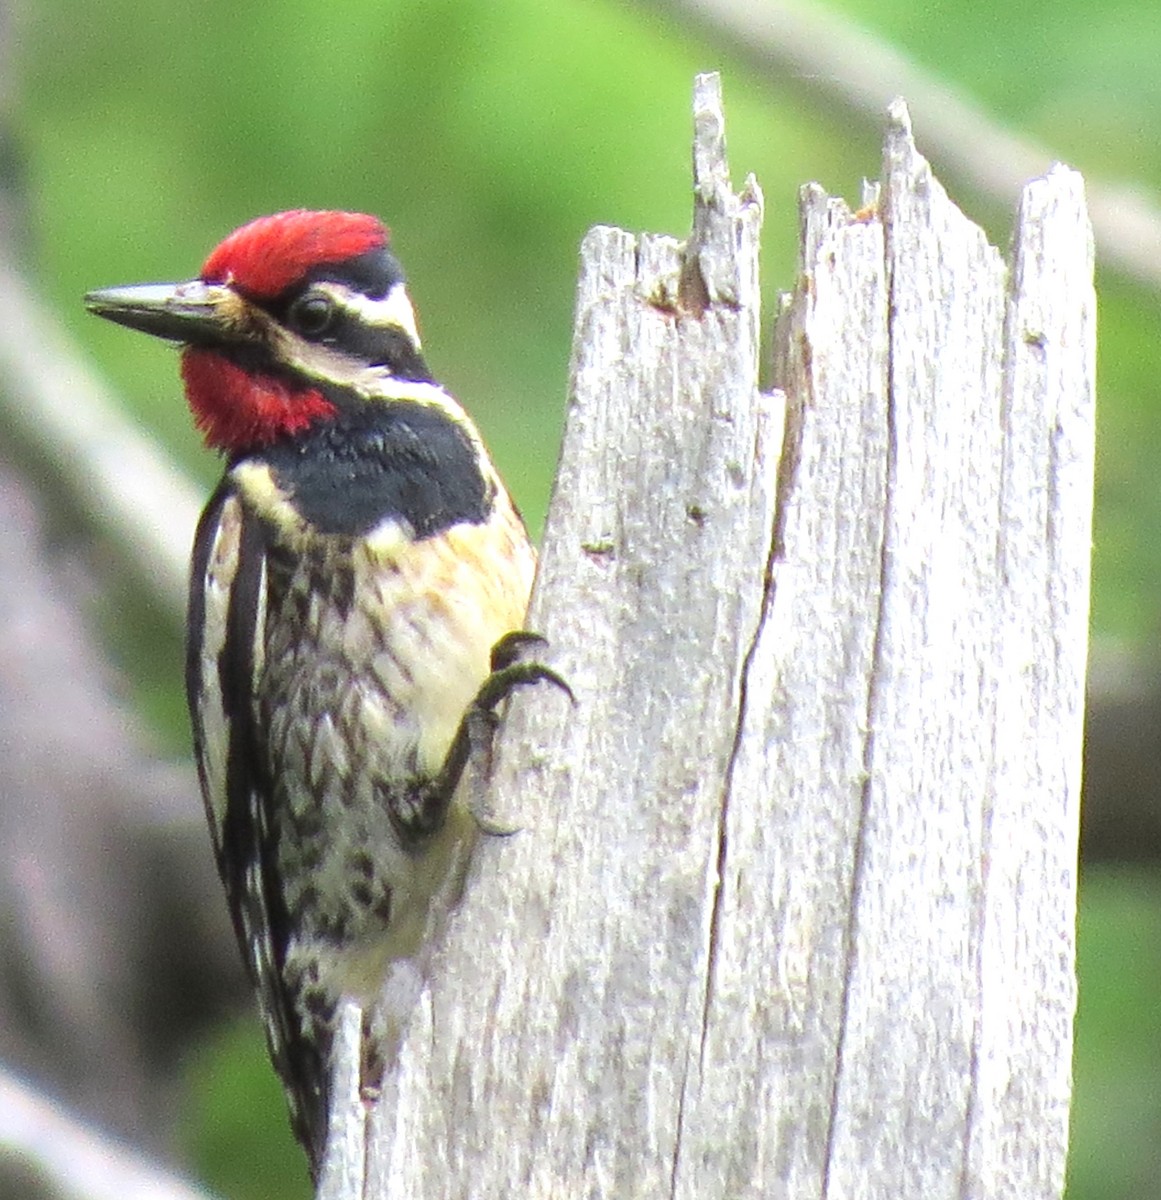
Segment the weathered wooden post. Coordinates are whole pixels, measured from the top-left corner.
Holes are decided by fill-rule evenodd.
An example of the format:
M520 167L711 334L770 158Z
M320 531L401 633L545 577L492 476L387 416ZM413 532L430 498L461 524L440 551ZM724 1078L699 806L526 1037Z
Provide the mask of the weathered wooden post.
M1079 176L1060 167L1026 188L1009 265L953 206L915 148L902 104L890 110L882 184L857 214L811 187L802 194L802 271L777 320L775 383L785 394L758 391L760 195L752 181L736 196L729 186L717 76L696 83L694 225L689 242L595 228L583 244L567 432L529 625L545 634L579 705L542 688L516 698L497 742L489 804L519 834L481 841L465 897L381 1102L366 1114L353 1091L340 1101L325 1195L388 1197L962 1198L1058 1199L1063 1189L1074 999L1073 926L1093 454L1094 311L1091 242Z

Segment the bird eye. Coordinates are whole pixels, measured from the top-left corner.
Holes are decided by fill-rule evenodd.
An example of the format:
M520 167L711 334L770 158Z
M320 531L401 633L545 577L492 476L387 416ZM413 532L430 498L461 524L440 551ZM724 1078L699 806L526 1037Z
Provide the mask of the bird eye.
M334 305L329 297L319 292L308 292L294 302L289 311L290 321L297 330L306 337L314 338L323 334L332 322L334 314Z

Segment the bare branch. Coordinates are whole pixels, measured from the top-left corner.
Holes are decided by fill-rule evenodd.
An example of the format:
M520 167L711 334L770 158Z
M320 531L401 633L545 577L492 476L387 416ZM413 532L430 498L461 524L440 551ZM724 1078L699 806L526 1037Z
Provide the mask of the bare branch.
M31 1088L5 1073L0 1071L0 1185L20 1168L23 1179L35 1179L43 1185L47 1195L62 1200L212 1200L211 1194L180 1179L72 1117Z
M177 470L167 456L128 419L21 277L0 259L0 420L50 468L76 508L111 537L114 545L125 554L141 586L179 622L184 618L188 552L201 503L200 491Z
M0 846L0 913L0 1059L51 1084L55 1094L119 1133L158 1143L165 1138L172 1070L186 1038L239 998L243 974L222 901L192 767L158 760L80 610L97 586L80 563L52 552L28 488L0 463Z

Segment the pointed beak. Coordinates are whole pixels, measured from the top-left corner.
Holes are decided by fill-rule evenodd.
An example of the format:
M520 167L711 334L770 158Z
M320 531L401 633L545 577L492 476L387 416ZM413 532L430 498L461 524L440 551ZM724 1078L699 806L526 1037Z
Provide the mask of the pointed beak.
M227 286L194 280L186 283L138 285L96 290L85 295L85 305L90 312L132 329L177 342L203 344L234 340L232 335L239 297Z

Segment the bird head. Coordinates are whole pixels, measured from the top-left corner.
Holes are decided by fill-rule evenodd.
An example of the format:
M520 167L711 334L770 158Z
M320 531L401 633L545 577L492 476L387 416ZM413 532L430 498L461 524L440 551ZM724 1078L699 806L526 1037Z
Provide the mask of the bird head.
M369 400L391 397L392 389L431 382L401 267L389 248L387 229L374 217L346 212L294 210L256 219L231 233L207 258L198 277L185 283L120 287L90 292L85 299L88 310L112 321L183 345L182 373L189 405L208 445L233 454L255 449L294 435Z

